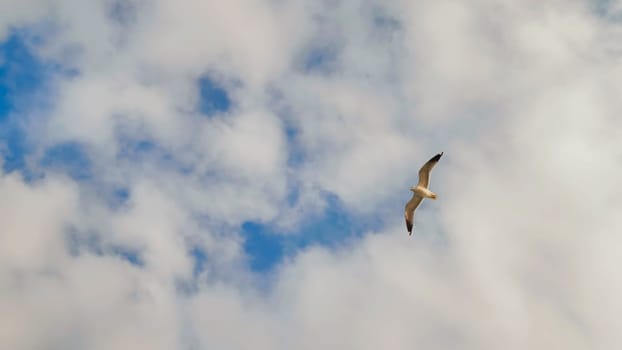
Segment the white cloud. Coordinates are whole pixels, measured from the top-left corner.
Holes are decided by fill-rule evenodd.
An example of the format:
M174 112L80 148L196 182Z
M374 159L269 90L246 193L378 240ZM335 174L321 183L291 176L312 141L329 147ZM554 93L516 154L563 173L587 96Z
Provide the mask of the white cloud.
M25 185L20 178L15 175L5 175L0 178L0 190L2 197L0 228L2 232L2 259L5 272L13 270L20 271L36 271L45 270L46 266L57 262L62 259L64 246L64 231L68 222L76 214L77 196L76 187L63 181L50 180L32 185Z
M484 349L511 348L618 349L622 343L619 333L622 283L618 275L622 201L617 183L622 173L620 102L619 24L590 12L585 2L537 2L477 1L468 6L446 1L372 1L310 2L245 0L226 2L187 0L124 3L131 12L121 23L110 15L110 1L36 1L11 3L11 10L0 11L0 38L5 38L11 27L47 21L58 26L36 51L47 59L56 59L80 70L80 76L55 79L53 103L41 119L32 119L26 136L35 149L28 166L37 168L36 157L52 144L72 140L84 143L93 164L94 180L78 182L52 175L28 184L14 173L0 177L0 343L15 349L72 348L235 349L380 348ZM257 276L246 269L240 226L249 219L295 228L310 213L321 212L324 192L335 193L349 212L387 216L386 227L337 249L313 247L286 261L269 276ZM431 184L441 199L422 205L413 239L406 236L401 211L421 161L438 151L446 152ZM234 103L230 111L208 118L197 113L198 79L208 73L223 84ZM332 50L328 69L303 70L305 52L327 49ZM122 206L111 207L102 193L117 185L129 188L130 198ZM153 148L139 155L123 155L124 138L150 142ZM197 276L190 249L197 244L207 253L204 269ZM143 266L128 262L114 247L122 247L138 254ZM287 200L293 186L299 193L297 204ZM289 140L285 126L297 127L296 137ZM84 246L72 246L71 231ZM378 27L379 16L393 19Z

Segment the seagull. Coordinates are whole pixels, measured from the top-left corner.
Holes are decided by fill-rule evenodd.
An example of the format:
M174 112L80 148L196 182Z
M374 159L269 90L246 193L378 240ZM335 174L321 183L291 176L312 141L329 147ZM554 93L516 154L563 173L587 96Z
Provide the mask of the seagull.
M433 157L424 164L419 171L419 181L417 185L410 188L413 193L412 197L405 207L405 212L404 214L407 228L409 235L412 235L413 222L414 218L414 213L417 208L425 198L437 199L437 194L429 190L428 188L430 181L430 173L432 169L440 159L443 154L443 151Z

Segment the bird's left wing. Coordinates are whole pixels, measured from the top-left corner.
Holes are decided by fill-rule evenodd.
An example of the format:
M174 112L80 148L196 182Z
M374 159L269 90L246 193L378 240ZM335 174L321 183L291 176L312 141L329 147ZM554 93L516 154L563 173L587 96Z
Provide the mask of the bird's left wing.
M419 171L419 179L418 186L425 187L423 188L428 188L430 181L430 173L432 169L438 162L443 154L443 152L441 152L433 157L423 165Z
M419 206L423 199L424 198L419 196L415 195L414 194L410 201L406 204L405 209L405 213L404 213L407 230L410 236L411 234L412 236L412 229L414 221L414 213L418 206Z

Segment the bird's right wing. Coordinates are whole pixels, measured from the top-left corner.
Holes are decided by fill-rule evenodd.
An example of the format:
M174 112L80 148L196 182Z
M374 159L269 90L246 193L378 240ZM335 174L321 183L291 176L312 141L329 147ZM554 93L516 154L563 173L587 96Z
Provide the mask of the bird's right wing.
M410 201L406 204L405 209L405 213L404 213L407 230L410 236L412 234L412 230L414 219L414 213L418 206L419 206L423 199L423 197L418 196L414 194Z
M419 181L417 186L428 188L430 181L430 174L432 169L440 159L443 154L443 152L441 152L433 157L427 162L423 165L419 171Z

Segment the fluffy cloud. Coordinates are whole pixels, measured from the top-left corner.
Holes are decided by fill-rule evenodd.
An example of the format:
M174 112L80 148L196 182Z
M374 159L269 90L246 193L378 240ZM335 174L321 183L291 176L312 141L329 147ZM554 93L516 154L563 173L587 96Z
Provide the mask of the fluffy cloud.
M25 28L39 40L29 48L40 58L74 74L52 74L46 106L15 112L29 148L24 172L3 173L0 182L0 330L0 343L15 349L243 349L380 348L485 349L512 348L618 349L620 345L622 279L618 275L622 201L617 181L622 175L622 120L618 117L621 84L619 4L599 5L578 1L515 2L481 0L465 5L449 1L361 1L316 2L243 0L235 1L34 1L0 4L0 38L5 39L16 29ZM379 218L381 227L336 247L311 246L291 256L269 273L249 271L242 232L245 221L261 222L275 229L300 227L322 217L327 192L339 199L345 213ZM441 149L446 153L431 182L440 200L426 202L419 211L413 237L406 236L401 212L420 163ZM74 143L86 154L91 175L86 179L68 177L39 161L52 146ZM231 106L210 116L201 111L199 80L207 77L227 92Z

